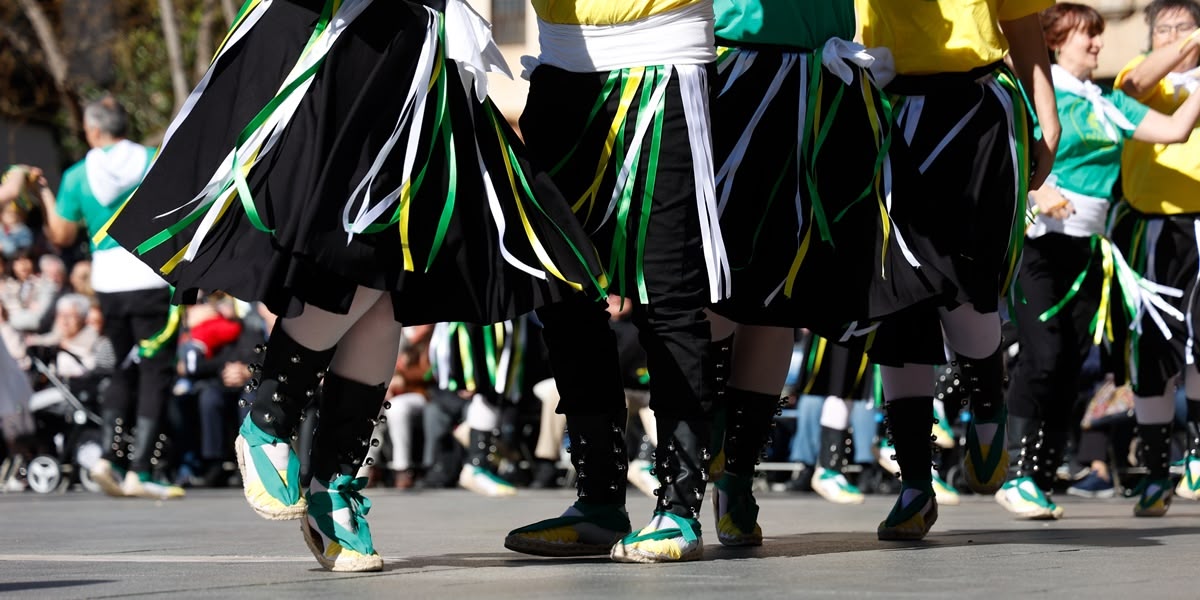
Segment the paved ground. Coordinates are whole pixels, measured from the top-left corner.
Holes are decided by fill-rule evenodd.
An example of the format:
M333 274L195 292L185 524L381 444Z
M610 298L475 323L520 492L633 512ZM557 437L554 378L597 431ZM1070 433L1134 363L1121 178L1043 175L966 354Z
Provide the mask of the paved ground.
M762 549L726 550L710 539L704 562L653 566L613 564L604 559L557 560L526 557L504 550L501 540L508 529L557 513L572 500L569 492L526 492L514 499L492 500L457 491L406 493L375 491L370 519L376 542L387 562L383 574L344 575L322 572L308 553L295 523L272 523L257 518L235 491L201 490L178 502L119 501L83 492L44 497L26 493L0 497L0 597L83 598L162 596L193 598L261 597L516 598L607 598L628 599L796 597L907 598L1020 598L1024 594L1068 598L1200 598L1196 575L1200 546L1200 504L1181 501L1162 519L1133 519L1128 500L1090 501L1062 498L1068 519L1052 523L1015 521L989 498L965 498L962 507L945 507L930 539L916 544L881 543L873 530L890 506L890 498L870 497L863 506L834 506L811 495L767 494L760 521L769 538ZM651 500L631 495L636 527L650 515Z

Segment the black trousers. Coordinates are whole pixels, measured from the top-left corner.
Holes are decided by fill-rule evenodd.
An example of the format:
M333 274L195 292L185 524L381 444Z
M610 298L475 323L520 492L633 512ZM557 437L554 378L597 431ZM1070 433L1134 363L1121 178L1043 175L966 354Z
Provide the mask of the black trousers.
M1088 328L1099 307L1103 275L1098 249L1094 258L1090 239L1051 233L1038 238L1026 238L1017 287L1023 292L1024 300L1015 302L1014 308L1020 352L1010 382L1007 404L1012 416L1041 420L1048 431L1067 431L1070 427L1072 408L1079 393L1081 369L1092 345L1092 335ZM1086 268L1088 275L1075 297L1051 318L1043 322L1038 317L1066 298L1072 285Z
M675 77L666 89L660 130L643 141L642 156L652 155L655 137L661 140L653 173L643 163L633 179L633 198L637 198L625 229L617 231L618 218L602 219L616 183L619 163L613 155L608 157L598 195L600 206L581 205L576 213L601 254L601 263L611 266L612 291L637 298L639 283L635 265L640 261L647 302L634 305L632 319L647 357L651 406L659 417L689 420L700 418L708 377L703 368L711 335L703 312L710 300L689 133L679 82ZM610 73L574 73L544 65L533 71L527 105L520 122L525 141L535 166L548 170L570 203L584 196L594 181L609 127L620 110L619 94L611 94L595 116L591 113ZM560 395L559 413L579 415L613 415L626 408L617 346L604 305L581 296L537 311L544 326L543 335ZM626 139L632 139L639 106L635 101L625 121ZM648 214L643 214L642 200L649 197ZM626 260L619 260L622 246Z
M146 358L122 368L121 362L115 370L110 385L102 395L103 408L129 417L136 414L138 423L158 426L164 404L170 395L174 379L175 346L169 344L154 357ZM166 326L170 305L170 294L167 288L110 293L97 293L104 320L103 334L110 339L119 361L123 361L138 342L158 334Z

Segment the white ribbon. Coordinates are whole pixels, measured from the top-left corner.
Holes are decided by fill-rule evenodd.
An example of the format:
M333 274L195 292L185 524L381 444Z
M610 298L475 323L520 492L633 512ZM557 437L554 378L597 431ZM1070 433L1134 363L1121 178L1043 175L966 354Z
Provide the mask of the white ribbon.
M1112 102L1103 96L1103 91L1100 87L1089 81L1081 81L1065 69L1058 65L1052 65L1051 69L1054 88L1084 98L1090 102L1095 116L1108 138L1114 142L1121 142L1121 135L1117 127L1127 131L1132 131L1136 128Z
M881 88L885 87L897 76L894 57L890 49L885 47L866 48L865 52L871 55L874 59L869 68L877 86Z
M850 85L854 78L854 69L849 65L854 65L863 69L870 69L877 59L861 44L836 38L827 40L822 50L822 62L825 68L840 79L846 85Z
M293 91L286 100L278 106L272 115L242 146L242 154L233 149L221 163L205 188L189 202L160 216L164 217L192 205L199 203L192 213L203 209L204 201L213 198L227 182L233 178L234 169L242 169L255 155L260 158L270 152L279 140L312 82L311 76ZM285 79L279 88L281 92L305 71L326 55L340 36L363 10L370 4L372 0L347 0L332 17L330 24L319 39L299 61ZM192 238L182 260L189 261L194 259L206 237L238 189L230 185L210 206ZM248 23L244 28L249 29Z
M468 4L462 0L448 0L445 9L446 25L446 56L457 64L460 76L467 91L473 88L478 101L483 103L488 93L487 72L501 73L512 80L512 74L501 52L492 38L491 25Z
M393 130L376 155L372 165L346 201L343 210L343 228L347 233L347 245L355 235L360 234L398 202L401 192L409 182L414 167L425 115L425 103L430 90L429 81L432 75L438 42L437 32L438 14L431 9L426 8L428 20L426 24L426 37L417 60L417 67ZM401 185L386 195L378 202L372 205L371 188L395 146L400 142L401 135L409 121L413 121L406 142L406 151L401 173ZM354 219L349 217L361 194L362 200Z
M706 258L711 302L717 302L728 297L730 293L731 271L722 236L717 209L713 152L709 114L707 73L702 65L674 65L680 77L681 90L693 159L694 177L700 221L703 250Z
M1194 93L1200 88L1200 68L1196 68L1185 72L1171 72L1166 75L1165 79L1174 87L1175 95L1180 95L1181 90L1186 90L1189 94Z

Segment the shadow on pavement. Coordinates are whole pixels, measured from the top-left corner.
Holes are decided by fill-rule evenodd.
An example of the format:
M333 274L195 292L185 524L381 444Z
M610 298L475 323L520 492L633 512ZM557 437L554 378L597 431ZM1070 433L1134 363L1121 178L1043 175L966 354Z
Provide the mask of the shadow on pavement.
M112 583L116 580L94 579L88 580L67 580L45 581L24 581L0 583L0 593L5 592L11 592L58 588L75 587L108 583Z
M889 550L912 550L1012 544L1017 545L1040 544L1081 547L1122 548L1160 546L1165 543L1159 539L1179 535L1193 535L1197 532L1191 527L1131 528L1050 528L1018 530L956 530L941 532L935 530L926 540L917 542L884 542L877 540L875 532L821 532L768 537L762 547L725 547L712 543L706 544L704 561L808 556L855 552ZM385 561L385 572L439 568L511 568L559 565L601 565L614 564L604 556L559 559L530 557L510 552L390 557Z

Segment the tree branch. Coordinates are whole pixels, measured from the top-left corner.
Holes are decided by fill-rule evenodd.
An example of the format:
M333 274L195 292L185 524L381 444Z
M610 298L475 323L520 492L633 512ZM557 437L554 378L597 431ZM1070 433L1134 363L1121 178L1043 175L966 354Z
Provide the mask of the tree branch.
M69 85L69 63L56 36L52 23L40 4L34 0L17 0L23 13L32 26L39 45L45 57L45 67L49 72L59 94L60 99L70 118L68 123L72 133L77 136L82 133L82 111L77 92Z
M33 55L35 42L22 34L6 23L0 23L0 36L7 38L13 46L16 51L25 56L29 57Z
M195 60L193 68L193 81L199 81L205 74L214 51L213 44L213 29L217 16L217 0L201 0L200 15L197 34Z
M32 25L34 32L45 55L46 67L58 88L66 90L69 71L69 64L56 37L53 27L48 17L40 5L34 0L18 0L23 12Z
M167 50L174 100L173 115L181 108L189 93L188 78L183 64L182 51L182 44L174 7L172 0L160 0L158 1L165 45ZM27 2L32 0L21 0Z
M221 0L221 5L223 16L224 16L227 28L232 27L233 21L237 14L237 10L233 1L234 0Z

